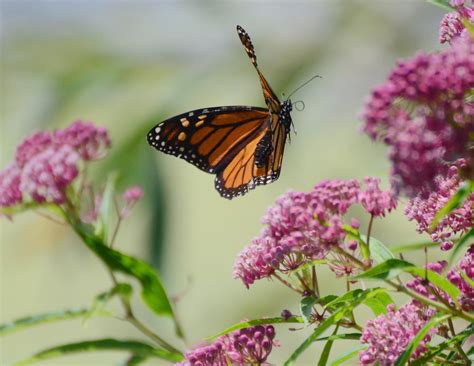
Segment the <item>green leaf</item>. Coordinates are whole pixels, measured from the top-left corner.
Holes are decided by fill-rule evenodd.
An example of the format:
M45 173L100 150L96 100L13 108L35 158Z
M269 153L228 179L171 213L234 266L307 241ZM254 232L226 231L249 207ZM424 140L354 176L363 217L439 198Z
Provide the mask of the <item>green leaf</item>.
M46 313L32 316L25 317L11 322L0 325L0 336L2 336L19 331L24 329L42 324L60 321L73 319L81 317L85 315L90 310L86 308L81 308L79 309L74 309L62 311Z
M474 181L469 181L462 185L458 190L448 201L441 210L438 211L430 224L430 231L432 231L437 227L439 223L444 217L448 215L454 210L460 207L464 202L467 197L473 192L474 188Z
M375 261L377 263L381 263L387 260L395 258L394 254L380 241L374 237L370 237L369 245L370 249L371 256ZM367 239L365 235L361 235L362 239L367 243Z
M110 248L98 237L94 235L81 223L71 223L78 234L92 251L113 271L124 273L137 279L142 284L142 298L149 308L158 315L171 317L175 322L176 332L179 337L182 337L183 333L176 320L170 301L163 285L156 271L147 263L137 258L122 253L116 250Z
M141 364L141 363L146 361L149 357L150 356L147 356L139 354L134 354L126 361L125 365L128 366L135 366Z
M368 246L364 238L366 238L365 236L361 235L359 231L356 229L348 225L344 225L343 228L347 235L347 239L351 240L355 240L358 242L361 253L364 259L369 259L370 257L370 251Z
M53 347L37 353L30 358L15 363L16 366L21 366L30 364L44 360L56 358L70 354L84 352L107 351L126 351L135 354L158 358L172 362L180 362L184 357L178 353L173 353L164 349L156 348L148 344L142 342L131 340L103 339L99 339L97 340L93 340L67 344Z
M83 321L86 321L96 314L102 311L104 307L110 299L117 295L123 298L128 302L131 296L133 290L131 285L124 283L119 283L108 291L100 294L96 296L91 307L85 316Z
M429 346L429 350L420 357L410 363L413 366L421 366L425 365L435 356L439 354L445 350L452 347L457 344L461 345L468 337L474 334L474 325L470 325L469 327L460 332L455 336L445 341L440 343L435 346Z
M315 341L336 340L359 340L361 336L361 333L343 333L339 334L335 334L327 337L322 337L315 340Z
M381 314L386 314L387 310L386 310L388 305L394 303L388 292L384 291L381 291L378 293L373 297L372 298L368 298L364 301L364 305L366 305L371 308L371 309L376 316L380 315Z
M358 355L360 352L368 347L368 345L364 345L350 351L337 359L331 362L331 366L338 366L342 364L346 361Z
M386 290L379 288L364 290L355 290L340 297L327 305L328 306L342 302L348 302L345 306L341 306L336 310L327 318L319 324L319 325L314 331L293 353L284 364L284 366L288 366L293 365L297 358L326 330L333 325L338 323L348 313L367 299L375 296L380 292Z
M393 253L399 253L406 252L410 251L423 250L426 248L435 247L439 247L439 243L434 243L436 242L428 241L430 242L425 242L409 244L400 245L392 248L391 249Z
M449 0L427 0L427 2L435 5L443 9L443 10L451 12L457 10L449 4Z
M422 268L416 267L411 267L403 269L406 272L415 275L427 280L438 288L442 290L448 294L453 300L457 305L457 299L460 294L460 290L455 286L448 280L443 276L433 271Z
M474 25L469 19L465 18L463 18L462 21L464 26L467 30L472 38L474 39Z
M303 298L300 303L300 311L305 323L305 325L309 325L312 321L311 316L313 308L313 307L317 301L317 298L314 296L310 296Z
M221 332L213 336L206 338L207 341L212 341L221 336L232 332L236 330L242 329L257 325L272 324L298 323L302 324L304 321L303 317L292 316L291 318L285 319L281 317L256 319L235 324L227 328Z
M450 318L451 316L449 313L448 315L442 314L437 314L423 327L420 330L417 334L408 345L404 352L399 356L394 366L401 366L406 364L410 358L411 354L415 351L419 344L433 327L434 327Z
M463 250L465 246L472 244L472 240L474 237L474 228L472 228L465 234L464 234L454 247L449 261L450 264L454 262L459 253Z
M338 304L342 303L346 303L352 301L353 301L363 293L363 290L359 289L355 289L348 292L338 297L332 301L325 305L329 308L333 307Z
M117 173L113 173L108 175L102 198L99 209L98 219L95 224L94 233L97 236L103 239L105 243L108 243L109 238L108 227L108 220L110 216L110 208L113 202L117 177Z
M395 259L390 259L356 276L355 275L355 279L390 279L399 275L401 271L407 268L414 267L412 263L407 262L403 260Z
M318 364L318 366L325 366L327 363L332 346L334 342L334 339L329 339L326 343L321 354ZM340 326L336 326L332 336L336 336L338 334L336 334L339 327Z

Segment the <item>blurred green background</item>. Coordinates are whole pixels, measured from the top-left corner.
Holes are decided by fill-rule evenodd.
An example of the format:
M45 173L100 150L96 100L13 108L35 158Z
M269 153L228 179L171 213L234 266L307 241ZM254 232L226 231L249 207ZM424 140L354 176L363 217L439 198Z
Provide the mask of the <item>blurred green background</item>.
M438 25L444 11L422 1L398 0L332 1L55 1L1 1L1 167L12 159L17 144L27 135L38 129L62 127L77 119L91 120L109 130L113 143L109 158L96 164L96 181L103 179L105 171L118 170L121 176L120 185L141 184L146 195L124 226L117 243L119 249L155 264L172 296L178 296L177 312L184 327L189 346L242 319L278 315L285 307L297 313L299 299L279 284L261 280L249 290L231 276L235 257L260 231L260 218L276 197L289 189L307 190L323 178L361 178L372 174L386 181L389 168L385 148L360 134L357 116L370 89L382 81L398 58L412 56L418 49L436 50ZM147 145L144 133L156 123L171 116L200 107L226 105L264 105L258 80L234 30L239 23L251 34L262 70L277 93L288 93L315 74L322 75L291 98L305 101L305 111L292 113L297 132L286 151L280 180L232 201L222 199L213 188L213 177L175 158L161 154ZM96 294L111 287L108 275L94 255L83 246L67 227L58 226L30 212L1 222L1 323L36 313L89 305ZM55 344L102 337L143 338L129 324L98 318L84 324L79 320L43 326L1 338L0 363L7 364ZM405 243L420 239L399 210L384 221L376 221L374 235L389 245ZM303 341L309 330L291 331L282 325L276 329L282 346L274 351L271 361L278 366ZM112 352L81 355L45 363L54 365L114 365L122 363L126 355ZM176 345L171 321L155 317L137 302L139 317ZM326 271L322 283L323 293L343 293L345 284ZM322 346L315 343L298 364L314 365ZM346 340L333 348L334 355L353 346ZM361 217L363 228L368 218Z

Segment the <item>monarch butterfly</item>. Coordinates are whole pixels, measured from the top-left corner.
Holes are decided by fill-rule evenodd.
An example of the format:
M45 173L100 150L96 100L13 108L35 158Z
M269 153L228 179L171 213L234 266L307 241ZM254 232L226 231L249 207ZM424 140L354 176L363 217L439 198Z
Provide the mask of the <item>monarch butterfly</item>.
M184 113L163 121L150 130L147 136L148 143L158 150L185 160L202 170L215 175L215 187L221 196L228 199L243 195L257 186L268 184L279 178L286 139L290 132L292 104L290 99L280 102L258 67L255 51L249 35L241 26L237 25L237 32L246 52L259 76L267 108L247 106L227 106L203 108Z

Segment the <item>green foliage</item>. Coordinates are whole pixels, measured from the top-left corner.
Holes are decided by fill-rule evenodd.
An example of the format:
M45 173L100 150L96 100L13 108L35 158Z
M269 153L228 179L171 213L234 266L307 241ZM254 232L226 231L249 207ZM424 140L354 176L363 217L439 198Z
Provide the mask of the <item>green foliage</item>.
M427 2L435 5L439 7L445 11L448 11L451 12L456 10L450 5L449 0L427 0Z
M360 352L368 347L367 345L362 345L364 346L360 346L355 349L350 351L342 356L331 362L330 366L337 366L341 365L345 362L357 356Z
M344 304L339 307L328 317L319 324L314 331L293 353L287 360L284 365L287 366L293 365L294 363L299 357L311 344L317 340L320 335L332 326L337 324L340 321L355 308L366 300L375 296L379 293L386 290L378 288L363 290L357 289L343 295L333 301L326 306L329 307L339 304Z
M303 298L300 303L300 308L301 314L304 320L306 326L312 322L311 316L313 308L317 301L317 298L314 296L309 296Z
M139 358L148 357L153 357L172 362L179 362L184 358L180 353L175 353L159 348L154 347L146 343L138 341L132 340L102 339L96 339L98 340L93 340L67 344L56 346L39 352L27 359L18 362L14 365L19 366L28 365L37 362L52 359L75 353L84 352L107 351L125 351L131 353Z
M417 334L408 345L406 349L398 358L394 366L399 366L406 365L412 353L415 351L419 344L424 338L432 328L445 321L449 319L452 315L438 314L433 317L430 320Z
M227 328L221 332L213 336L207 338L206 341L210 341L214 340L219 337L232 332L236 330L242 329L257 325L272 324L299 323L301 324L305 322L303 317L293 316L287 319L281 317L267 318L256 319L235 324Z
M395 259L390 259L356 276L355 275L355 279L383 279L387 280L395 277L399 275L404 269L415 267L412 263L407 262L403 260Z
M452 253L449 262L451 265L455 260L456 258L466 246L472 244L472 239L474 236L474 228L471 228L467 233L462 236L460 240L456 243L452 251Z
M422 366L424 365L435 356L436 356L446 350L451 348L457 344L462 345L465 340L469 337L474 334L474 324L472 324L455 336L440 343L435 346L429 346L428 351L422 356L411 362L412 366Z
M0 325L0 336L3 336L9 334L31 327L44 324L49 323L79 318L85 316L90 310L86 308L82 308L78 309L73 309L62 311L52 312L30 316L18 319L14 321ZM106 316L109 314L101 312L96 315Z
M182 337L182 332L175 318L171 303L159 277L155 270L148 264L140 259L129 256L110 248L103 242L101 238L94 235L87 227L80 223L72 223L74 228L78 234L92 251L113 271L121 272L137 279L142 284L142 298L149 308L158 315L171 317L175 322L176 332L178 336Z
M369 245L371 257L376 263L381 263L387 260L395 258L394 254L380 241L374 237L370 237ZM367 238L365 235L361 235L362 241L363 239L366 243L367 242Z
M460 207L468 197L474 190L474 181L468 181L460 187L456 193L452 196L442 209L437 212L435 216L430 225L430 229L431 231L435 229L439 223L444 217L448 215L454 210Z

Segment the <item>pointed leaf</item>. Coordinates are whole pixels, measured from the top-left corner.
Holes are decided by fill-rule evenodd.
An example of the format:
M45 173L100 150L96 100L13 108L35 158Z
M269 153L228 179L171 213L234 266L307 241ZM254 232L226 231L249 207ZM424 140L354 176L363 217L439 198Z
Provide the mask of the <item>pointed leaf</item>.
M463 250L465 246L472 244L472 240L474 237L474 228L471 228L470 231L463 235L459 241L456 244L453 249L449 262L450 264L454 262L459 253Z
M312 320L311 317L313 307L317 301L317 298L314 296L310 296L303 298L300 303L300 306L301 314L304 320L306 325L310 324Z
M16 366L20 366L26 365L44 360L60 357L70 354L84 352L107 351L123 351L132 352L135 354L142 354L150 357L154 357L173 362L180 362L184 357L178 353L173 353L163 349L157 348L142 342L131 340L103 339L99 339L97 340L93 340L67 344L62 345L50 348L35 354L35 355L30 358L15 363Z
M437 227L439 223L444 217L448 215L454 210L462 206L467 197L473 192L474 188L474 181L469 181L462 185L458 190L449 200L442 209L438 211L430 224L430 231L432 231Z
M256 319L235 324L227 328L221 332L213 336L206 338L207 341L212 341L221 336L232 332L236 330L242 329L257 325L271 324L300 323L300 324L304 323L304 319L302 317L292 316L291 318L285 319L281 317Z
M458 298L460 294L460 290L455 286L448 280L443 276L433 271L422 268L416 267L405 268L406 272L411 274L416 275L424 279L426 275L427 280L438 288L442 290L448 294L452 299L456 303L458 303Z
M84 308L79 309L74 309L62 311L46 313L32 316L25 317L11 322L0 325L0 336L6 335L12 333L31 327L47 323L54 322L79 318L85 315L90 309Z
M381 242L377 239L373 237L370 237L369 245L371 256L374 259L376 263L382 263L387 260L395 258L395 257L391 251ZM367 243L367 239L365 235L361 235L362 239Z
M361 351L366 349L367 347L368 349L368 345L364 345L350 351L337 359L331 362L330 366L338 366L342 364L346 361L358 355Z
M401 245L391 248L392 253L401 253L410 251L423 250L426 248L435 247L439 247L439 243L434 243L436 242L428 241L430 242L425 242Z
M409 267L415 267L412 263L397 259L390 259L356 276L355 275L355 279L390 279L400 274L400 272Z
M111 270L124 273L137 279L142 284L142 297L147 306L158 315L171 317L175 322L176 331L178 336L182 337L182 331L177 322L168 296L164 287L156 271L148 264L140 259L124 254L107 246L102 239L94 235L81 223L72 223L73 227L86 244Z
M398 358L394 366L399 366L406 365L412 353L415 351L419 344L433 327L434 327L450 318L453 315L447 314L449 315L441 314L437 314L423 327L420 330L417 334L408 345L406 349Z
M427 2L435 5L443 9L443 10L451 12L457 10L451 6L449 2L449 0L427 0Z

